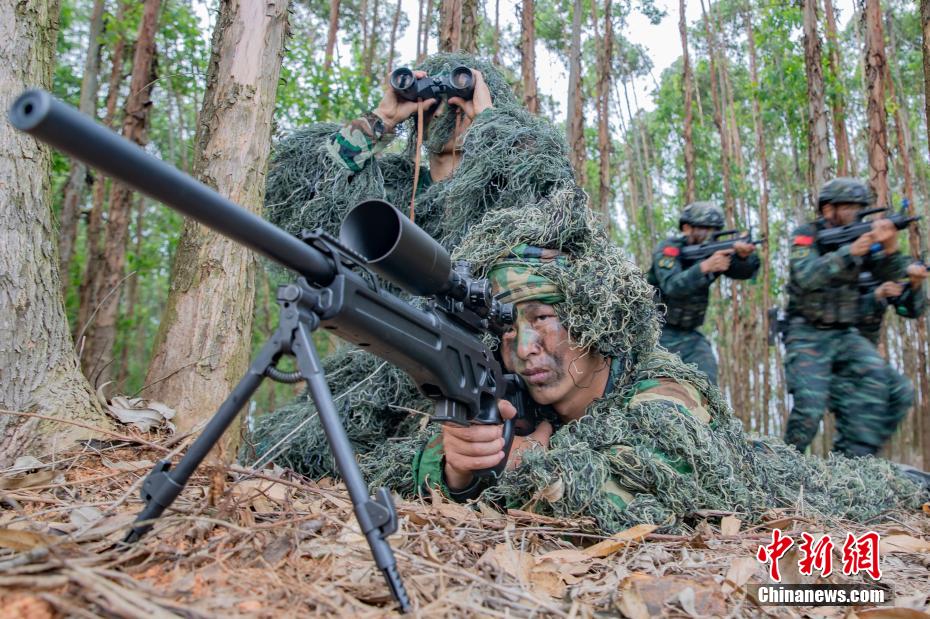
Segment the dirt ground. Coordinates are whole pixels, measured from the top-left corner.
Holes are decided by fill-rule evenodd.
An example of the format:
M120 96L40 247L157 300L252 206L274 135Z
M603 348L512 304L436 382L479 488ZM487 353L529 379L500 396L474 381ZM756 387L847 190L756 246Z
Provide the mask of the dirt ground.
M0 471L0 618L102 617L253 617L340 616L379 617L399 614L357 528L347 494L340 485L312 482L278 468L253 472L237 466L203 467L169 512L144 539L129 548L119 543L141 505L138 495L142 479L156 460L175 456L184 446L133 437L135 441L94 442L51 461L24 460L19 468ZM889 514L868 526L810 520L801 510L772 513L765 525L747 526L737 514L709 513L696 515L696 526L685 535L660 535L645 525L606 538L592 533L591 522L557 520L517 510L502 514L480 504L476 510L435 497L426 501L397 503L401 529L390 539L417 616L428 617L681 617L930 617L930 506L914 514ZM842 539L871 529L881 534L881 584L894 589L895 607L863 608L760 606L747 585L768 582L768 568L755 557L760 545L770 544L774 527L800 541L800 532L834 535L834 574L827 579L799 574L797 544L780 561L783 583L870 583L868 576L843 577L840 568Z

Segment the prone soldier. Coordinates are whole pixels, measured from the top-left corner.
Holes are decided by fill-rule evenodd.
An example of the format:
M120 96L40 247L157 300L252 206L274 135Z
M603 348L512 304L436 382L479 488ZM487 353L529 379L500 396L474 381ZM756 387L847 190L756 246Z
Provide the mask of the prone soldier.
M648 274L649 282L658 289L660 301L667 309L660 342L666 349L679 355L685 363L694 363L715 385L717 381L717 363L709 342L697 329L703 324L708 303L710 286L722 275L735 279L749 279L758 271L760 263L753 244L750 240L734 239L730 248L717 250L708 257L698 261L687 260L685 247L702 245L718 235L724 226L724 215L719 207L709 202L696 202L685 206L679 220L680 235L670 237L661 242L654 251L652 264Z
M867 270L881 281L894 281L904 276L909 260L898 252L897 228L887 217L874 220L869 230L851 242L838 246L826 246L817 240L831 229L850 225L860 218L861 211L874 201L870 189L861 181L850 178L838 178L823 184L818 199L819 220L800 226L792 236L789 290L789 326L786 338L786 379L795 403L787 421L785 441L803 452L813 440L829 401L836 418L837 433L832 450L851 456L873 455L892 434L900 420L900 413L890 410L886 363L873 344L857 330L860 308L859 275ZM851 382L848 388L830 398L831 380L844 377Z

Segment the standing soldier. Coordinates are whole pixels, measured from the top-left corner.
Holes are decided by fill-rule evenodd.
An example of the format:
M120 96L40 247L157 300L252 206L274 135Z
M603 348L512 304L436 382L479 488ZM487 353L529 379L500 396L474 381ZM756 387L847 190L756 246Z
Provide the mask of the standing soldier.
M897 230L892 222L881 218L874 221L870 230L852 242L830 251L818 245L818 235L822 230L854 223L862 209L873 202L871 191L863 182L850 178L837 178L824 184L818 197L819 220L801 226L793 234L790 261L789 304L789 328L786 340L786 379L795 404L788 418L785 441L804 451L816 434L827 405L831 381L835 377L849 377L854 383L849 392L831 402L838 430L832 450L852 457L875 454L895 429L899 419L893 419L888 407L889 392L886 365L874 345L857 331L860 307L859 275L867 270L881 281L894 281L905 275L909 259L898 252Z
M712 383L717 384L717 363L708 340L697 329L703 324L708 303L710 286L721 275L736 279L749 279L758 271L760 264L753 243L737 241L731 249L717 251L704 261L687 264L682 258L682 248L688 245L699 245L710 239L711 234L722 229L725 223L722 209L710 202L694 202L685 207L679 219L680 235L671 236L660 243L653 252L653 262L648 274L649 282L658 288L660 300L667 308L660 344L668 350L678 354L685 363L693 363L706 374Z
M860 291L858 331L877 347L880 339L880 332L884 316L888 307L894 307L895 313L902 317L914 319L924 315L927 305L923 284L928 275L927 268L921 263L915 261L907 267L907 281L887 281L882 283L867 272L860 274L859 287ZM900 373L886 360L885 366L888 389L888 418L896 425L904 418L913 403L914 391L911 380ZM858 379L855 375L836 376L830 386L829 409L836 410L845 401L855 397Z

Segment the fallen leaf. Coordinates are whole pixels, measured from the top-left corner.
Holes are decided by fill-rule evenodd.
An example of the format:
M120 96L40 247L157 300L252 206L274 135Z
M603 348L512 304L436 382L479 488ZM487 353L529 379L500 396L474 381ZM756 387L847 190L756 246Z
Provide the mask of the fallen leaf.
M752 575L756 574L759 568L760 564L757 559L750 557L737 557L731 561L730 566L725 577L725 581L722 586L722 591L727 596L735 590L743 587Z
M722 536L733 536L738 534L741 526L741 520L734 516L726 516L721 519L720 530Z
M500 573L508 574L522 584L526 585L529 581L530 571L533 565L533 557L527 553L519 551L508 544L502 543L490 548L479 558L477 565L488 565Z
M175 411L166 405L162 403L141 398L129 398L122 396L115 396L108 401L104 393L104 388L108 383L103 383L97 390L98 399L104 404L108 413L122 423L134 426L144 433L156 428L166 428L173 433L176 427L169 421L175 416Z
M111 460L105 457L101 458L103 464L108 468L121 471L137 471L150 468L155 464L151 461L146 459L133 461L118 461Z
M92 506L83 506L71 511L69 518L70 522L79 528L89 524L97 522L103 518L103 514L96 508Z
M530 582L533 592L541 592L554 598L558 599L563 597L567 588L566 584L558 574L548 570L535 570L530 573Z
M909 553L930 552L930 542L908 535L901 534L899 535L891 535L880 538L880 548L882 552L889 553Z
M666 603L678 602L686 612L694 616L723 616L727 614L725 601L721 590L712 579L699 580L676 576L653 577L638 572L627 577L621 584L622 597L620 606L622 611L633 619L644 617L663 616Z
M35 532L12 529L0 529L0 547L8 548L19 551L28 550L40 546L45 546L51 544L52 538Z
M593 558L602 558L614 553L631 542L640 540L657 529L659 525L645 524L640 524L615 534L610 537L587 548L583 551L586 556Z
M44 470L33 473L8 477L0 478L0 490L13 490L45 485L51 482L55 479L57 473L52 470Z

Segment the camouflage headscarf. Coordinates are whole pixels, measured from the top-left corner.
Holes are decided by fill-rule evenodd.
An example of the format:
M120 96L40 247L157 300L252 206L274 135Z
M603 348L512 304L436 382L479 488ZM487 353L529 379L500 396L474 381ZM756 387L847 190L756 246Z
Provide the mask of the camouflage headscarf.
M493 266L488 273L488 278L491 282L494 296L503 303L517 303L533 300L548 304L555 304L564 301L564 295L556 283L552 280L538 272L538 267L544 263L555 262L566 265L567 258L557 250L536 247L526 244L521 244L513 248L510 256Z

